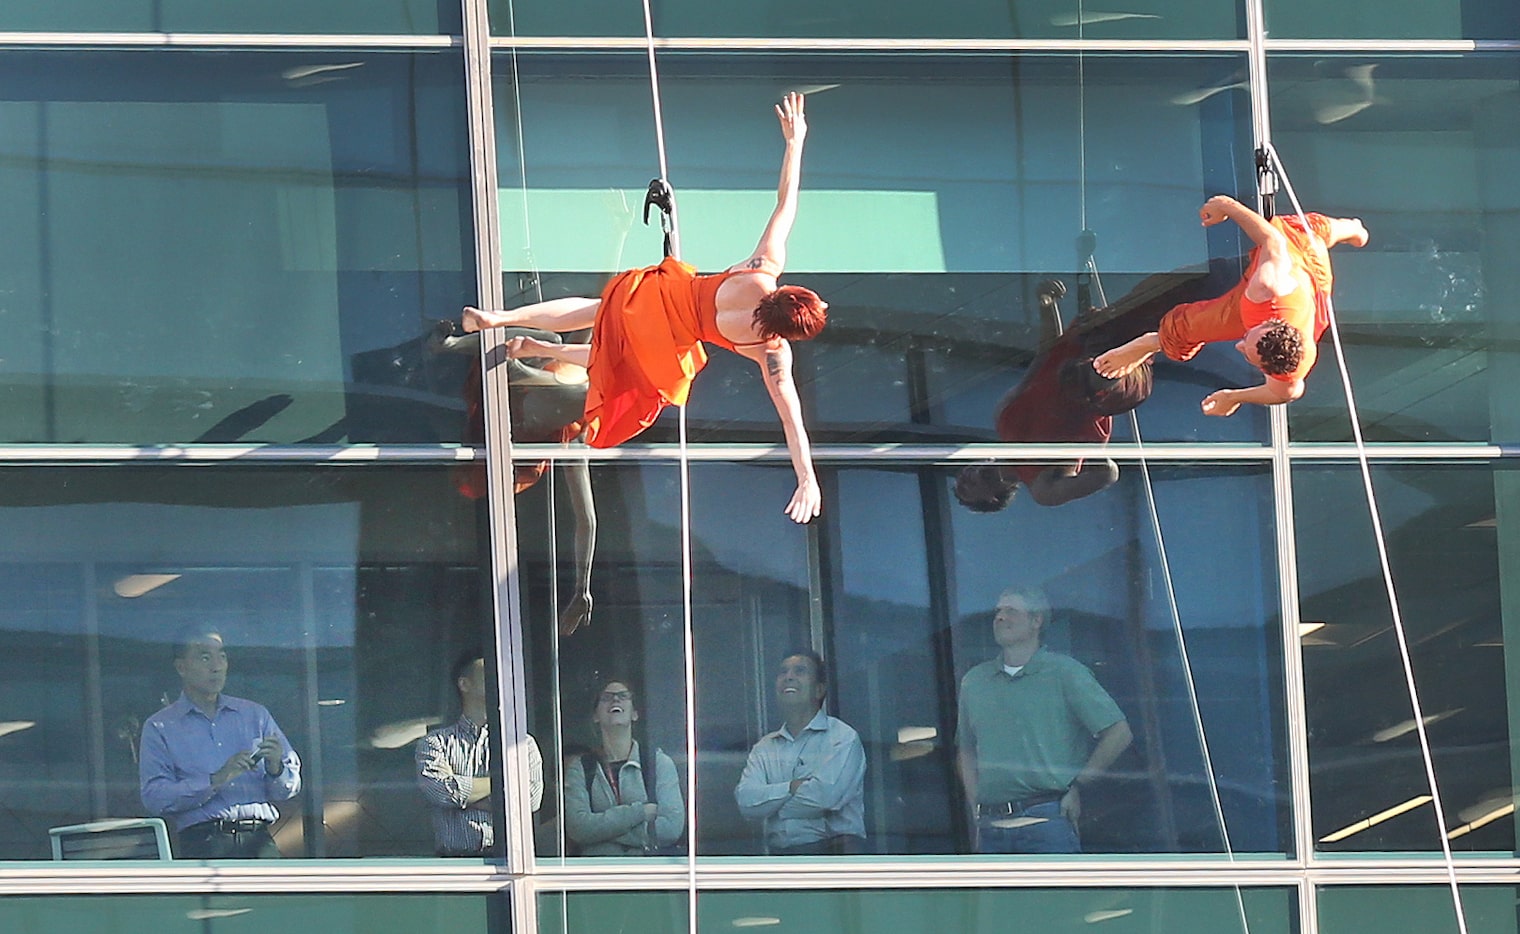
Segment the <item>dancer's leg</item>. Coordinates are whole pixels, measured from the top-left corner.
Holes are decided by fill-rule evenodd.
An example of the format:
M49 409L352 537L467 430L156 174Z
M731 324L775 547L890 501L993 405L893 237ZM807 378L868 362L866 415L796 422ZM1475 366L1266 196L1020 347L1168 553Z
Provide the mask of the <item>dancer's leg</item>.
M566 297L504 310L487 310L469 306L463 309L462 322L465 331L471 332L497 326L521 326L557 332L567 332L592 326L600 303L598 298Z

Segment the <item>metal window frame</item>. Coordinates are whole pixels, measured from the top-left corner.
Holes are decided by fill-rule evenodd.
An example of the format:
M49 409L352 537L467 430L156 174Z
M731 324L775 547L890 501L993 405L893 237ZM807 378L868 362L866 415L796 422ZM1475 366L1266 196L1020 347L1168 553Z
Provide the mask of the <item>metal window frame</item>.
M1272 412L1270 443L1146 444L1142 454L1149 461L1198 464L1258 462L1272 470L1283 644L1294 854L1287 858L1248 856L1229 863L1216 854L1179 858L1044 860L948 857L775 860L707 856L695 868L698 890L1098 887L1294 886L1298 894L1300 931L1318 934L1316 890L1327 885L1441 885L1446 877L1440 859L1398 854L1350 857L1319 854L1313 848L1303 672L1296 630L1298 600L1291 475L1295 464L1352 459L1353 445L1294 443L1282 409ZM539 894L606 891L686 891L686 866L573 860L561 865L535 859L527 802L515 795L505 798L507 852L499 862L311 860L275 864L65 865L0 863L0 883L8 894L331 893L510 893L515 928L535 931ZM0 445L0 466L185 465L227 462L296 466L441 465L485 459L488 466L496 665L502 728L497 750L508 787L520 787L526 776L524 757L504 755L526 735L523 648L510 468L514 453L537 460L571 458L601 462L677 463L674 444L591 451L534 445L511 447L504 374L487 367L487 440L484 448L444 445L299 446L295 445ZM463 35L402 35L40 32L0 32L0 47L75 49L430 50L461 47L465 69L479 296L482 303L501 301L501 268L491 56L504 51L642 51L642 37L508 37L490 35L486 0L462 0ZM1266 69L1270 52L1386 54L1520 52L1520 40L1354 40L1270 39L1266 34L1261 0L1244 0L1246 37L1210 40L1096 40L689 38L655 40L660 50L704 52L1021 53L1245 53L1249 64L1253 130L1257 141L1271 137ZM993 458L1023 459L1091 455L1091 445L822 445L814 450L819 463L951 464ZM1510 460L1520 455L1520 446L1479 444L1373 444L1370 455L1378 462ZM696 462L786 462L783 446L713 444L690 451ZM1520 858L1457 857L1462 884L1513 884ZM1105 453L1120 460L1140 457L1139 446L1116 443ZM483 360L499 360L500 345L486 344Z

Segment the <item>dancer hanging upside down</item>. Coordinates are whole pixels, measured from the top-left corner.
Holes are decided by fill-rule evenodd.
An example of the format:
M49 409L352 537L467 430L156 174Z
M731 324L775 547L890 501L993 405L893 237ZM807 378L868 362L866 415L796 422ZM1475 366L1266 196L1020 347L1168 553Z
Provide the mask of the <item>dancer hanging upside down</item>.
M1244 403L1267 405L1290 402L1303 395L1304 378L1316 362L1316 342L1328 325L1332 277L1328 249L1342 242L1363 247L1369 236L1360 220L1315 214L1279 216L1270 221L1229 196L1217 195L1205 203L1199 213L1204 227L1233 219L1256 245L1244 278L1226 294L1215 299L1176 306L1162 318L1158 331L1145 334L1099 356L1093 366L1102 375L1113 379L1128 373L1160 351L1175 360L1189 360L1208 342L1234 340L1241 355L1267 377L1262 385L1244 389L1221 389L1204 398L1201 409L1207 415L1230 416Z
M801 93L790 93L776 108L785 144L776 207L752 256L719 275L696 276L694 268L668 257L660 265L620 273L605 287L600 298L563 298L503 311L465 308L462 323L467 331L510 325L564 332L593 326L592 344L556 344L524 337L511 339L507 350L512 357L547 357L588 367L590 384L585 407L585 440L594 447L612 447L640 433L654 421L667 404L684 405L692 380L706 363L705 340L753 360L760 367L765 385L780 417L798 484L785 512L796 522L805 523L820 513L821 497L792 372L791 340L812 339L825 325L827 304L809 289L776 284L785 264L786 243L796 215L803 145L807 130Z
M1054 279L1043 281L1037 290L1041 317L1041 346L1022 380L999 401L993 418L999 440L1018 443L1108 442L1114 415L1130 411L1149 398L1153 384L1150 364L1144 361L1116 380L1103 377L1091 368L1094 351L1156 327L1163 311L1175 303L1180 294L1193 295L1206 277L1167 273L1151 276L1114 304L1102 309L1083 309L1068 330L1063 328L1058 300L1067 292L1064 284ZM1021 482L1028 488L1031 500L1042 506L1058 506L1106 489L1119 479L1119 467L1112 459L1101 457L1058 463L973 465L959 472L954 490L960 503L975 512L994 512L1007 507Z

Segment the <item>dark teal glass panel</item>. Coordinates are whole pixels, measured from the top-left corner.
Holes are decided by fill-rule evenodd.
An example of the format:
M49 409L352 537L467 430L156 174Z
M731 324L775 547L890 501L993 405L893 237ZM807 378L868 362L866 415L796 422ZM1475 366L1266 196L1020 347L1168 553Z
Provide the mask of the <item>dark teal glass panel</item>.
M1115 486L1058 508L1038 506L1021 493L1004 513L974 515L950 495L956 471L933 463L822 468L824 513L805 534L781 512L794 482L789 466L697 463L691 467L694 637L697 662L695 792L686 790L680 475L675 464L597 465L591 471L598 534L589 591L595 600L591 628L555 639L554 621L572 592L575 511L559 472L517 497L533 731L548 752L557 745L578 753L599 747L601 735L591 719L603 679L618 678L636 688L636 739L669 753L682 779L682 797L694 793L699 856L754 856L776 853L776 839L758 816L740 810L736 794L751 748L780 723L779 663L799 648L813 647L828 659L827 711L859 734L865 773L857 794L844 782L831 786L841 799L861 803L856 853L890 855L955 854L976 851L956 774L957 726L962 675L997 654L991 623L994 606L1006 587L1035 586L1044 590L1053 608L1041 643L1085 665L1132 729L1133 743L1084 790L1080 823L1082 854L1222 853L1226 847L1213 795L1216 791L1233 852L1272 855L1289 852L1289 799L1270 471L1262 463L1204 467L1120 462ZM583 785L549 780L539 841L543 857L563 853L551 815L584 793ZM1174 594L1189 663L1184 665L1168 593ZM1220 588L1217 569L1230 567L1231 587Z
M1393 928L1443 934L1455 934L1459 931L1450 889L1446 886L1338 886L1321 888L1318 894L1319 928L1325 934L1373 934ZM1517 892L1515 886L1493 885L1464 885L1459 888L1468 934L1512 934L1520 929L1516 914Z
M103 930L118 934L238 934L270 927L288 931L322 930L336 934L452 934L459 931L510 930L510 919L503 899L474 895L322 895L247 895L53 896L10 896L0 901L0 927L18 934L59 934L82 930Z
M1261 934L1290 934L1298 929L1294 893L1287 888L1231 889L1032 888L1015 890L785 891L705 892L698 899L699 922L704 930L775 928L807 934L874 932L913 934L952 930L977 934L1006 931L1012 918L1034 930L1079 934L1102 924L1102 930L1131 934L1164 930L1187 934L1244 929ZM675 934L686 929L686 893L578 893L540 895L539 934L590 934L615 929L630 934Z
M1269 59L1274 137L1304 210L1363 218L1372 239L1365 249L1335 249L1335 302L1360 418L1369 441L1512 442L1520 438L1511 388L1517 364L1513 336L1520 327L1520 280L1512 259L1520 244L1520 185L1512 168L1520 157L1520 56L1492 54L1394 57L1282 54ZM1336 356L1327 333L1304 397L1289 407L1291 435L1298 441L1337 441L1351 438ZM1292 211L1286 196L1278 196L1278 211Z
M1015 4L990 0L969 0L950 5L930 6L897 0L840 0L822 7L797 0L773 0L744 6L700 0L673 0L651 4L655 37L911 39L1225 39L1244 36L1244 7L1233 0L1147 0L1123 5L1124 10L1100 12L1081 3L1056 0L1029 0ZM633 0L490 0L492 30L495 35L542 36L644 36L643 6Z
M0 196L8 221L0 238L0 278L8 283L0 325L8 350L0 364L0 443L440 443L460 440L464 360L434 353L427 339L433 320L454 315L475 290L461 58L457 51L417 54L354 52L29 51L7 52L0 79Z
M1086 353L1099 352L1149 328L1173 303L1221 294L1237 281L1245 242L1234 228L1201 229L1197 208L1210 193L1250 190L1249 110L1236 55L812 56L670 55L661 68L669 171L681 204L683 259L710 273L748 258L772 209L781 145L771 105L787 87L811 88L799 218L789 244L787 281L816 288L831 305L831 322L817 340L798 346L796 368L815 441L998 441L993 416L1000 397L1019 382L1050 335L1037 298L1042 281L1055 279L1068 291L1060 307L1063 325L1078 331L1084 309L1110 304L1127 309L1110 332L1094 334ZM659 232L636 223L646 184L658 165L645 62L638 55L501 55L496 58L497 135L507 305L599 291L610 273L661 258ZM1158 363L1153 398L1139 410L1145 440L1266 441L1268 414L1258 407L1225 420L1202 417L1198 403L1212 389L1250 384L1254 372L1228 344L1218 344L1188 364ZM704 441L753 441L779 438L757 366L717 349L691 395L691 438ZM1083 227L1093 230L1097 277L1079 275ZM1004 440L1091 442L1093 433L1043 432ZM674 427L668 418L642 439L669 441ZM1134 437L1127 417L1110 428L1119 439Z
M1373 476L1402 617L1411 650L1415 683L1430 743L1451 847L1456 851L1514 854L1512 737L1516 730L1515 697L1506 689L1515 679L1507 632L1517 620L1512 600L1516 507L1520 489L1514 469L1504 463L1376 464ZM1294 494L1314 831L1318 849L1329 852L1437 852L1440 846L1430 792L1359 469L1353 463L1295 465Z
M1317 3L1313 0L1264 0L1264 9L1269 36L1284 39L1383 39L1406 40L1455 39L1514 39L1520 36L1520 10L1508 0L1423 0L1393 4L1372 0L1353 0L1341 3Z
M46 3L9 3L0 14L0 30L6 31L318 34L390 34L403 35L458 34L461 29L460 4L455 0L331 0L314 4L300 0L263 0L257 3L208 3L203 0L52 0Z
M106 819L174 815L150 810L142 800L138 763L143 722L181 693L172 647L186 626L203 623L219 627L229 655L224 692L265 705L302 761L301 787L294 799L271 801L280 815L272 834L284 857L433 857L435 845L429 807L418 787L412 745L431 725L453 722L459 707L449 668L462 648L484 645L489 623L488 570L481 564L483 506L459 495L446 468L251 468L226 466L203 469L128 468L7 470L0 495L0 576L7 596L0 631L0 781L9 791L0 816L0 859L47 859L50 828Z

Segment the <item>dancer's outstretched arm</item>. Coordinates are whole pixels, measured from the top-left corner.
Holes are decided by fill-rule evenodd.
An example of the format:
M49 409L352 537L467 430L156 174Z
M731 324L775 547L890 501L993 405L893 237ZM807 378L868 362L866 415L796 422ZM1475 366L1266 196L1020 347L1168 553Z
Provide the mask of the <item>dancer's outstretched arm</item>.
M1275 405L1291 402L1301 397L1304 391L1304 382L1301 378L1290 382L1268 378L1262 385L1243 389L1222 389L1210 394L1201 402L1204 414L1216 416L1230 416L1243 404Z
M753 360L760 366L765 384L780 419L797 481L797 487L784 512L796 523L806 523L821 512L821 493L811 459L810 443L803 420L801 404L792 376L792 352L788 341L777 339L762 345L737 347L736 351Z
M559 624L561 636L568 636L590 621L593 603L590 588L591 573L597 532L597 519L588 463L584 461L573 461L565 464L564 471L570 504L575 518L574 539L575 589L569 601L560 614Z
M757 271L779 276L785 268L787 241L795 221L799 196L802 153L807 130L803 94L792 92L775 108L786 144L778 185L777 204L753 254L743 262L729 268Z

